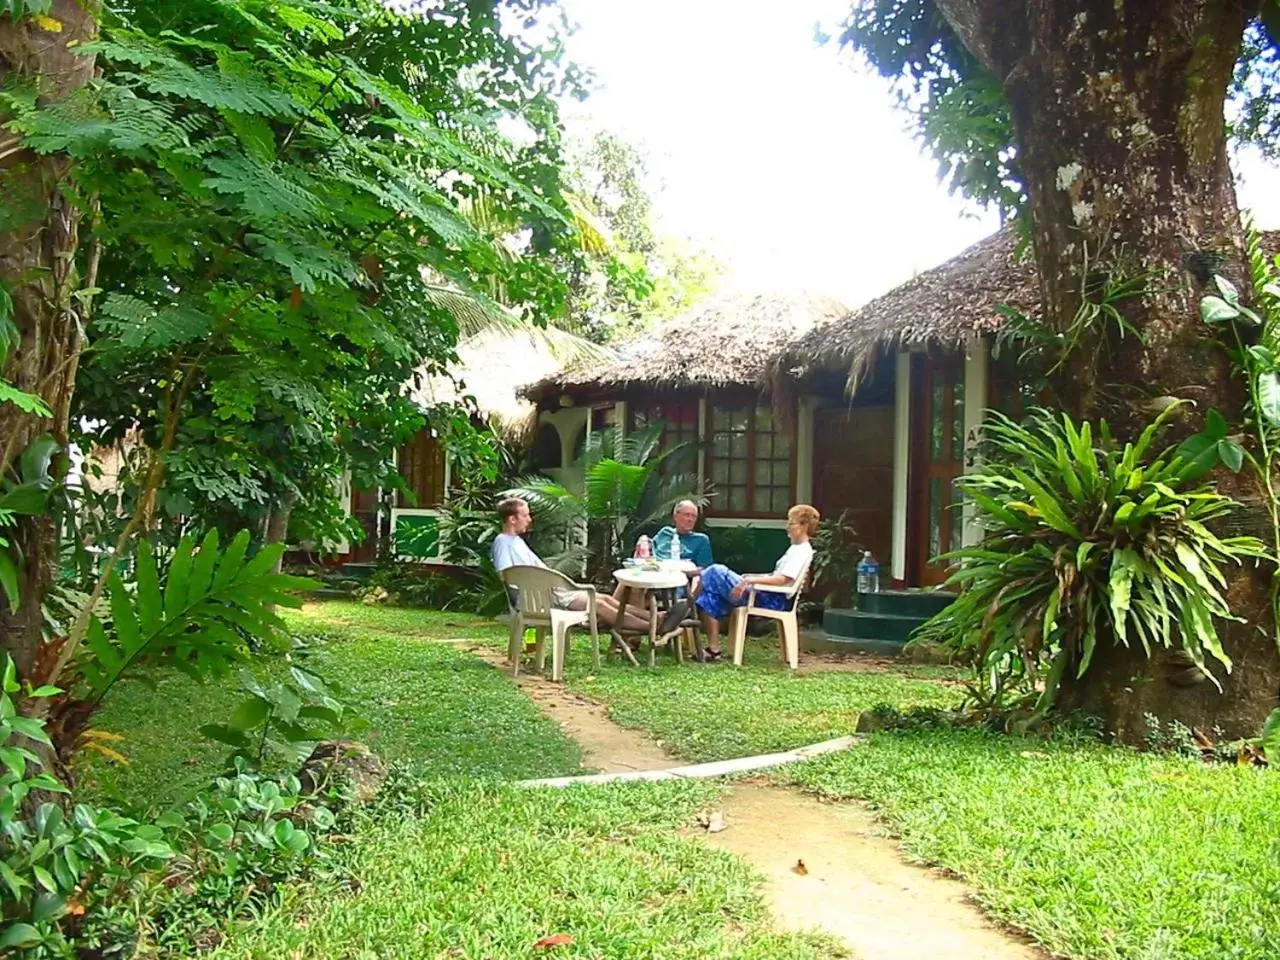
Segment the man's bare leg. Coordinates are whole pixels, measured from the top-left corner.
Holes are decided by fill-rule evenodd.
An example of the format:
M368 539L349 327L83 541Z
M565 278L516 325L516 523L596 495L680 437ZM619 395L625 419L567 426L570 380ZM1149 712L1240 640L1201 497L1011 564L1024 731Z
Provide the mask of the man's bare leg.
M709 654L720 654L720 622L702 610L699 610L699 615L706 637L706 649Z
M598 624L606 628L612 628L618 623L619 609L617 600L611 596L597 596L597 616ZM647 631L649 623L648 613L629 605L622 620L620 629L631 631ZM586 596L577 596L569 605L570 610L586 610Z

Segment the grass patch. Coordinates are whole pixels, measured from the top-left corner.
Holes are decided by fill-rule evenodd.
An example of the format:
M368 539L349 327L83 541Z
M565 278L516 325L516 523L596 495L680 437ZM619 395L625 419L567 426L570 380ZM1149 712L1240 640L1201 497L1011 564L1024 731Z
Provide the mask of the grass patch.
M438 640L466 640L489 643L506 637L506 627L493 620L467 613L363 604L350 601L329 601L307 604L299 610L282 610L282 616L295 631L320 630L339 636L360 636L371 632L383 635L404 636Z
M397 635L355 627L352 618L342 641L323 646L308 658L309 665L348 688L348 700L371 725L357 736L388 761L407 761L422 775L516 779L581 773L581 749L504 677L467 653L414 635ZM155 691L138 682L122 682L110 695L93 726L126 736L119 749L131 762L125 767L88 752L77 757L78 786L95 802L112 801L153 806L181 801L208 783L221 768L226 749L198 735L200 725L224 720L242 697L235 677L201 684L173 671L157 672ZM263 657L248 664L264 680L285 675L289 664L281 657ZM435 616L399 621L404 627L417 623L420 630L457 630L456 617ZM305 622L310 629L327 629L328 620L310 615ZM421 611L393 611L421 616Z
M860 712L884 701L904 709L918 705L944 707L956 705L961 696L957 688L887 672L833 671L794 675L778 662L776 646L758 642L749 645L746 661L740 670L728 664L676 664L668 657L660 657L657 670L626 666L615 658L594 672L588 654L570 657L566 678L571 689L608 704L612 718L623 726L645 730L683 759L704 762L790 749L853 732Z
M566 790L489 789L455 782L436 786L426 817L379 818L344 855L345 867L359 881L340 896L329 890L298 888L286 892L284 904L235 932L211 958L312 958L357 957L435 960L442 957L729 958L748 960L816 960L845 955L828 939L774 931L748 868L737 858L676 836L674 828L687 824L698 807L714 801L716 788L703 783L633 784ZM561 934L573 940L549 950L534 947L538 940Z
M942 730L873 735L867 746L791 768L777 776L833 797L867 799L881 811L912 853L962 874L993 915L1033 933L1049 950L1076 957L1154 960L1260 960L1280 956L1280 836L1276 829L1276 811L1280 809L1280 779L1272 772L1202 764L1090 744L1069 744Z

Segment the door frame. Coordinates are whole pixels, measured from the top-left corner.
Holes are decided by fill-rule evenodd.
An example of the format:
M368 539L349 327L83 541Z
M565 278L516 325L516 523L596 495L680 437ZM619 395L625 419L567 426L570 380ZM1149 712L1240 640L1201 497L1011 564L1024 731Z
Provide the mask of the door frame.
M912 586L937 586L946 578L930 565L929 532L929 504L931 474L929 452L933 410L929 383L932 372L939 367L951 369L953 376L951 391L967 382L964 355L931 353L919 353L910 355L909 400L909 434L906 563L907 583ZM950 548L954 525L965 521L951 506L945 511L942 543L945 551ZM952 418L943 419L942 448L947 451L953 450ZM955 468L953 479L964 473L964 436L962 431L960 458L936 462L952 464Z

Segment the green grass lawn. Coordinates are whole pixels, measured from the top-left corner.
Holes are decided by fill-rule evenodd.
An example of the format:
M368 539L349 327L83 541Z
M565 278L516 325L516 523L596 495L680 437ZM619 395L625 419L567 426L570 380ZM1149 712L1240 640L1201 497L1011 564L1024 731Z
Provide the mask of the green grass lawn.
M645 730L681 758L702 762L790 749L853 732L859 712L884 701L905 709L915 705L952 706L961 698L955 687L889 672L821 672L793 675L779 661L775 641L750 641L745 664L740 670L726 663L678 665L663 655L656 670L634 668L615 659L594 671L588 652L571 656L565 678L571 689L608 704L612 718L623 726Z
M328 635L311 659L321 671L347 685L350 700L372 723L361 737L386 758L410 761L426 795L364 815L320 875L286 885L252 919L225 929L213 956L224 958L510 958L547 956L605 958L742 958L746 960L828 960L845 954L827 938L777 932L744 861L679 836L699 809L714 805L720 788L706 783L636 784L564 791L524 790L479 781L578 773L581 752L508 678L444 640L472 638L488 644L503 636L502 628L471 617L330 603L287 614L295 630ZM154 692L138 682L119 686L94 725L128 734L122 749L133 762L124 768L91 757L80 764L80 787L97 799L114 796L157 805L177 800L202 786L218 769L223 750L198 738L198 725L223 718L239 697L233 681L198 684L177 673L163 673ZM254 671L269 678L288 666L279 657L255 661ZM539 940L561 933L572 939L556 947L536 946Z
M1051 950L1075 957L1139 960L1271 960L1280 955L1280 778L1273 772L1146 755L1100 745L1058 743L944 730L875 734L867 746L788 769L778 776L831 797L867 799L884 815L913 854L963 875L993 915L1029 931Z
M432 640L449 639L494 629L489 622L463 616L422 611L363 607L357 604L330 604L288 614L296 630L322 630L336 637L308 658L310 666L347 687L349 701L371 725L357 736L388 761L407 761L424 775L514 779L581 773L581 750L499 673L461 650ZM115 747L131 761L123 767L92 753L81 753L77 767L78 784L90 799L159 806L187 798L220 770L227 748L202 738L197 729L207 723L224 721L241 697L235 677L201 684L175 671L158 672L155 691L139 682L123 682L111 694L93 726L127 737ZM258 676L268 679L287 673L288 662L272 655L248 664Z
M338 887L290 889L283 904L236 931L210 958L388 958L414 960L548 957L611 958L738 958L754 960L816 960L846 955L827 939L776 932L760 900L754 879L740 859L680 838L676 832L701 806L714 802L717 789L705 783L633 784L562 791L441 784L426 817L383 818L361 833L360 841L344 854L344 866L359 882ZM572 939L560 946L538 947L538 941L560 934Z

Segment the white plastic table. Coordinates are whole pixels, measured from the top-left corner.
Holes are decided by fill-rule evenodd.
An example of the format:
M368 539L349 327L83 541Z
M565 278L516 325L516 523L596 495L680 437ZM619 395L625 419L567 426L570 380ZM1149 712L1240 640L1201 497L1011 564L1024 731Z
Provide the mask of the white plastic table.
M631 589L648 590L649 622L649 661L651 668L655 663L655 652L659 619L659 611L656 591L673 589L688 585L688 572L697 568L691 562L685 561L676 563L665 561L665 566L655 570L638 567L632 567L615 570L613 574L615 581L623 588L619 600L620 613L626 609ZM623 639L619 626L616 622L611 634L613 644L618 647L633 665L639 666L629 646Z

